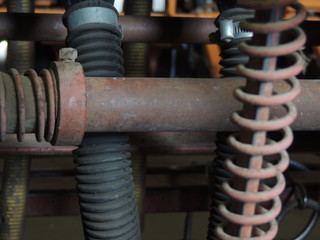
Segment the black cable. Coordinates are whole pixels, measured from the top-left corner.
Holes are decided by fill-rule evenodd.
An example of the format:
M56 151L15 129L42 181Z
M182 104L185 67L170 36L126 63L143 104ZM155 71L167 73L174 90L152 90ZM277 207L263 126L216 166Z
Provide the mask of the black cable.
M315 225L318 219L320 210L320 203L314 200L310 199L306 199L306 200L304 204L304 209L312 209L313 213L311 217L306 225L302 230L293 240L303 240L311 231ZM280 223L289 212L295 209L300 208L300 204L297 200L289 203L283 208L280 214L277 218L278 223Z
M320 203L307 197L307 193L305 188L303 185L295 183L293 179L290 180L294 183L294 185L286 200L282 202L287 204L283 207L281 212L277 218L279 224L287 214L291 211L295 209L312 209L313 213L305 226L297 235L293 240L303 240L311 232L317 221L319 216L320 208ZM307 172L310 170L302 164L295 161L291 160L289 166L290 169ZM294 193L296 199L291 202L285 203L291 198Z
M192 212L187 212L185 220L184 231L184 235L183 240L192 240Z
M308 168L302 164L298 162L291 160L289 166L290 169L298 170L303 171L309 171L309 168Z

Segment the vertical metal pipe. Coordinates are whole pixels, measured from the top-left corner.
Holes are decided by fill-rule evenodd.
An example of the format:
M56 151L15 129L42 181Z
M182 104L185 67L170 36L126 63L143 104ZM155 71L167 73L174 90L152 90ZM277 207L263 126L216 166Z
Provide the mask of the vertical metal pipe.
M139 214L140 226L140 230L143 231L144 227L144 215L145 209L144 211L145 193L145 188L146 176L145 178L146 172L146 156L142 156L140 155L132 159L132 172L134 184L135 200L136 198L137 209Z
M149 75L148 65L149 45L145 43L128 43L123 45L124 53L125 77L148 77ZM133 176L136 201L140 219L140 225L141 231L143 231L144 221L144 210L145 188L145 168L146 160L143 155L136 158L133 158L132 163ZM151 1L147 0L125 0L124 10L126 15L139 16L149 16L151 11Z
M0 207L1 214L0 237L1 240L19 240L23 239L25 220L25 214L27 194L28 177L30 162L30 158L18 156L11 157L7 156L4 161L3 178L1 200L1 209ZM6 68L15 68L21 73L34 66L34 42L26 41L9 41L8 46L6 64ZM7 11L9 12L30 13L34 11L34 2L31 0L7 0Z
M148 65L149 45L144 43L128 43L123 45L124 51L124 64L126 72L125 75L128 77L145 77L149 76ZM126 15L139 16L149 16L151 11L151 1L147 0L126 0L125 3L124 10Z
M28 41L8 41L8 47L6 65L6 69L12 68L16 68L21 74L28 69L34 67L34 42ZM31 0L7 0L7 11L10 12L26 13L30 13L34 12L34 2Z
M4 162L3 177L1 200L1 214L0 237L1 240L19 240L23 239L23 235L25 222L25 215L27 194L28 176L30 164L30 160L29 157L23 156L7 156Z

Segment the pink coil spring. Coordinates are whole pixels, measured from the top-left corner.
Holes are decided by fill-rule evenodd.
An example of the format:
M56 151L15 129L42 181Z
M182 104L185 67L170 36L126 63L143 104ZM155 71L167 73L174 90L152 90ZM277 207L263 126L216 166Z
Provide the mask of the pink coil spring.
M17 126L16 128L17 138L19 142L23 141L26 130L26 115L27 111L26 100L26 96L34 96L36 113L36 127L35 132L37 141L41 142L44 138L47 141L51 141L53 137L54 133L56 117L57 96L55 82L53 78L54 75L48 70L42 70L39 77L34 70L30 69L26 71L25 76L20 75L16 69L10 69L9 73L13 82L15 87L15 91L17 110ZM6 113L7 106L6 95L13 94L6 91L6 83L4 74L0 74L0 142L5 141L7 130L7 111ZM24 81L30 81L32 88L27 90Z
M297 25L304 20L306 13L302 5L289 0L267 1L240 0L240 4L244 7L254 8L261 11L273 9L273 15L282 15L283 8L287 5L296 10L296 15L290 19L280 20L281 16L273 21L266 23L247 21L242 22L241 27L245 30L251 31L261 36L265 34L265 42L271 41L266 46L256 45L254 41L247 43L243 43L239 46L240 50L247 54L251 57L249 64L259 59L267 60L271 67L251 68L241 65L238 68L239 73L248 79L246 87L236 89L234 94L237 99L244 103L244 110L240 112L233 113L232 118L233 122L241 128L240 134L233 135L229 139L229 144L239 153L235 159L226 160L226 168L236 176L235 181L242 179L245 184L241 189L234 187L234 183L224 182L222 186L224 192L234 200L228 205L220 205L219 210L221 215L237 228L237 234L232 233L222 226L218 227L216 232L218 239L242 239L267 240L272 239L276 236L278 227L275 219L281 210L281 202L279 197L285 186L285 180L282 173L288 167L289 157L286 150L292 142L294 136L289 126L297 116L296 108L291 101L295 99L300 92L300 83L294 76L301 72L304 66L304 62L302 58L296 51L302 47L306 40L305 34ZM292 61L290 66L280 69L276 69L276 59L281 56L288 56ZM275 81L285 81L290 88L287 92L277 93L272 89ZM269 114L273 106L282 106L286 112L284 116L270 118ZM283 134L282 140L274 141L266 137L267 131L278 131L279 129ZM285 31L292 39L282 44L278 44L280 33ZM279 156L276 164L265 161L265 157L271 155ZM251 109L253 105L256 111L254 116L250 118L244 111ZM249 85L253 83L259 86L255 93L251 90L247 91ZM241 203L242 209L238 210L232 210L232 203ZM275 183L269 185L263 180L273 178ZM263 224L270 225L266 231L258 227ZM244 135L249 133L251 137L249 144ZM244 156L248 161L248 165L243 165ZM270 207L259 203L269 202Z

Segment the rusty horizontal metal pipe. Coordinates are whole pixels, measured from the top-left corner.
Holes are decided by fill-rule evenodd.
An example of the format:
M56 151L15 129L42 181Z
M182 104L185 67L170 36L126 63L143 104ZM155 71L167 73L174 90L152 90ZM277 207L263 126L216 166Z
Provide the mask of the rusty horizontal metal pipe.
M120 16L119 20L124 34L123 42L142 42L177 43L208 43L209 39L208 35L212 32L217 30L213 23L213 19L209 18L180 18L158 17L124 16ZM17 13L0 13L0 39L13 40L23 40L61 42L65 41L68 32L62 22L62 14L39 14Z
M108 78L84 77L81 64L73 62L53 62L49 70L43 70L40 77L33 71L27 72L26 76L22 76L11 69L10 74L0 73L0 137L3 142L7 134L16 133L19 141L23 141L25 134L34 132L38 141L46 140L56 145L76 145L81 142L85 132L158 132L233 131L237 129L230 119L231 113L241 108L240 103L231 97L235 88L244 85L244 79L240 78L210 79L166 78ZM304 92L297 98L298 116L297 120L293 125L293 130L300 130L311 131L320 130L320 108L315 107L319 101L318 89L320 88L320 82L316 80L300 80ZM280 83L276 87L276 91L283 92L288 89L288 84ZM274 116L280 116L284 114L283 108L273 109Z
M124 78L86 78L87 105L86 132L99 132L112 131L131 132L140 131L144 132L155 131L232 131L237 129L231 122L230 117L231 113L240 109L240 104L235 99L231 97L235 88L244 84L244 80L240 78L216 79L172 79L132 78L128 79ZM315 107L319 101L318 89L320 88L320 81L303 80L301 81L303 92L295 102L298 109L298 118L292 126L294 130L320 130L320 108ZM281 93L287 86L284 84L279 84L277 88ZM280 115L283 109L275 109L275 115Z
M221 131L233 131L237 129L230 119L231 113L241 108L240 103L231 97L235 88L244 85L244 79L239 78L211 79L161 78L110 78L84 77L81 65L77 63L70 63L54 62L50 71L55 72L51 77L47 74L39 78L33 74L29 76L20 76L13 72L11 75L2 73L1 77L0 107L1 119L0 134L3 141L6 134L17 133L20 142L26 133L36 133L37 140L41 142L44 134L46 140L58 145L69 145L75 144L82 140L84 132L136 132ZM315 80L300 80L303 92L295 101L298 109L298 119L293 125L293 130L320 130L320 108L315 107L319 101L318 89L320 88L320 82ZM278 92L283 92L289 86L280 82L277 86ZM283 108L274 109L275 117L283 114ZM36 83L40 85L42 81L46 88L44 92L40 88L34 89ZM13 83L17 83L16 90ZM57 86L56 90L52 86Z
M170 43L193 43L202 44L209 43L209 34L217 30L213 23L214 18L191 18L169 17L151 17L129 16L120 16L119 22L122 26L124 35L123 42ZM20 13L0 13L0 39L12 40L37 41L64 42L66 38L67 32L62 22L62 14L42 14ZM301 26L307 34L307 45L312 46L320 45L320 39L316 36L317 32L313 30L318 28L320 23L317 21L305 21Z

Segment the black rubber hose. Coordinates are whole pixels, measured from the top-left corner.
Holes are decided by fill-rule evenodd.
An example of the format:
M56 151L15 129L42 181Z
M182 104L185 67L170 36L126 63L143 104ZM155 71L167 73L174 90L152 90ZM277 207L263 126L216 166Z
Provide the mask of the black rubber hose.
M317 221L320 211L320 203L316 201L311 199L307 199L304 204L304 208L307 209L312 209L313 213L305 227L302 230L293 240L302 240L311 232ZM289 212L300 207L300 203L297 201L293 201L284 206L281 212L277 218L277 221L280 223Z
M249 40L249 38L244 38L242 39L233 40L231 43L222 43L219 45L221 49L220 57L222 58L219 64L224 67L220 70L221 75L224 77L228 77L239 76L237 72L237 66L240 64L245 64L249 61L249 57L242 53L238 48L239 43Z
M75 163L79 165L76 168L77 189L78 187L84 233L87 240L140 240L140 228L133 187L133 182L130 157L130 146L127 142L128 138L120 135L112 134L104 134L99 136L95 135L91 136L86 135L78 150L75 151L76 156ZM124 73L121 44L122 35L120 26L114 25L116 21L96 22L88 22L87 18L85 23L79 24L82 20L81 15L77 25L68 30L67 46L77 49L78 53L77 61L81 63L86 77L123 77ZM68 1L66 4L68 9L64 16L64 22L68 27L68 18L71 14L80 9L84 12L93 8L107 8L99 14L110 14L110 18L116 17L117 13L116 9L112 5L114 1Z
M300 163L292 160L290 160L289 169L292 169L302 171L309 171L309 169L307 167Z
M218 206L230 198L222 191L221 186L224 181L229 180L232 176L232 174L224 168L224 164L226 159L234 157L234 152L232 148L227 145L227 139L230 134L231 133L219 132L216 135L216 157L209 167L209 184L211 201L210 208L209 224L208 228L207 239L210 240L217 240L215 233L215 228L224 221L224 217L223 219L218 212Z
M72 29L68 29L68 35L66 41L67 46L77 49L78 55L77 62L81 63L84 70L85 76L92 77L124 77L124 71L122 53L121 45L122 33L120 27L107 23L93 22L91 23L82 24ZM101 1L94 0L92 1L78 1L75 5L70 5L77 1L67 1L66 5L67 5L66 9L68 9L64 15L63 20L66 26L68 26L68 18L70 14L82 8L99 7L106 8L111 10L118 14L116 9L112 6L113 1Z
M67 38L67 46L77 49L79 57L75 60L81 63L86 76L95 77L123 77L124 71L121 45L121 33L118 28L109 24L95 23L82 25L71 32L70 32Z
M127 142L128 138L124 136L116 135L112 136L108 135L104 135L99 137L86 137L80 147L75 151L76 157L74 161L77 165L76 170L77 174L76 178L78 183L77 187L79 193L81 212L83 220L84 231L88 240L94 239L131 240L140 239L140 235L139 224L135 202L132 175L130 156L130 146Z

